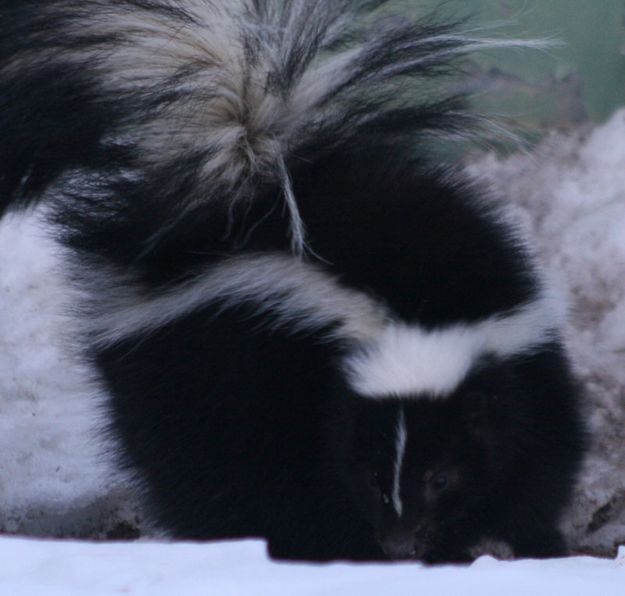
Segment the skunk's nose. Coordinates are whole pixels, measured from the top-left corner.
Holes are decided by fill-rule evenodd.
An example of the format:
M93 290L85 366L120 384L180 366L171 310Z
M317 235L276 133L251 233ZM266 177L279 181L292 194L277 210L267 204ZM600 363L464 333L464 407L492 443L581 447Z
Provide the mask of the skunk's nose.
M392 560L411 559L419 558L423 554L422 549L418 545L413 532L402 532L394 531L380 540L380 544L385 554Z

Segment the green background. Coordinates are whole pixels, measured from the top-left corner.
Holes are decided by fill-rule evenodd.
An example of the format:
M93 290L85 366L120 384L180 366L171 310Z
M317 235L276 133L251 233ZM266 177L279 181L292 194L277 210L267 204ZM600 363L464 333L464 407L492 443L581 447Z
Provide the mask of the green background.
M562 45L547 50L525 49L507 49L493 50L471 59L463 86L475 94L475 103L489 113L510 117L519 122L526 130L539 132L547 127L568 128L589 120L601 123L617 108L625 104L625 0L446 0L399 0L397 6L411 14L430 12L436 7L445 14L470 17L470 28L485 27L481 35L496 37L544 38L559 41Z

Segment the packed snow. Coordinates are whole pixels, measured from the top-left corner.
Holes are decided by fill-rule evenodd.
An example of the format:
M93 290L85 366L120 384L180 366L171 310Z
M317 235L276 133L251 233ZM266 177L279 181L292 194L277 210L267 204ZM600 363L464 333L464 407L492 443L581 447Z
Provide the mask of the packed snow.
M122 520L133 516L131 495L105 457L106 450L99 431L101 416L86 375L69 346L70 321L66 307L72 299L57 269L60 259L57 249L47 236L45 227L40 225L40 213L26 218L9 216L0 221L0 460L0 530L10 533L61 536L101 536L113 531Z
M260 542L207 545L159 543L88 543L0 538L0 556L4 562L0 594L166 594L176 590L186 594L318 594L341 590L360 594L405 593L554 594L625 594L625 551L615 560L617 547L625 542L625 157L625 112L621 111L603 126L567 135L553 134L532 152L502 158L493 154L474 156L468 170L488 186L523 222L547 271L557 280L562 299L569 303L570 317L565 332L577 373L587 392L587 409L594 442L573 501L562 523L573 552L609 558L576 557L563 560L502 562L484 556L468 567L425 568L418 564L305 566L270 563ZM3 533L43 537L106 537L155 536L142 518L141 506L127 480L110 466L103 443L101 405L71 347L71 319L65 309L72 297L60 274L57 250L36 213L0 220L0 529Z
M258 541L214 544L164 543L91 543L31 541L20 539L1 539L0 556L3 562L3 572L0 578L0 593L15 596L94 596L127 594L133 596L170 596L177 593L186 596L325 596L332 594L367 596L464 595L495 596L553 596L563 594L579 596L622 596L625 592L625 548L615 560L580 557L542 561L525 560L503 563L485 555L469 566L425 567L417 563L350 565L346 564L316 565L277 563L267 560L264 545Z

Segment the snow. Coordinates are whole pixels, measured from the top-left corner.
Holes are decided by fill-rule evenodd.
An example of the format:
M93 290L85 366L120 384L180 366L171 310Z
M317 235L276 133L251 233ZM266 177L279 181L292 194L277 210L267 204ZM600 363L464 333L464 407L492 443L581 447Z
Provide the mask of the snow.
M469 566L425 567L417 563L361 565L346 564L316 565L277 563L268 560L263 543L250 541L214 544L170 543L99 543L25 540L0 539L0 558L3 562L3 572L0 578L0 593L15 596L131 595L136 596L170 596L175 593L187 596L214 594L221 596L315 596L338 594L413 596L417 594L453 596L457 594L487 596L552 596L558 594L573 594L577 596L621 596L625 591L625 551L615 560L580 557L544 561L526 560L502 562L489 557L482 557Z
M605 125L568 135L554 133L532 152L501 159L492 154L481 158L471 165L470 171L482 181L488 183L504 204L512 204L525 223L537 246L538 254L551 277L558 280L563 301L568 303L570 314L565 330L566 341L578 376L585 387L588 418L593 436L593 444L571 506L564 520L563 527L574 550L603 555L613 554L617 545L625 543L625 443L623 431L625 427L625 110L616 113Z
M71 299L66 283L62 285L57 251L40 224L41 214L24 217L7 216L0 222L0 432L0 529L5 532L44 535L91 536L109 532L123 519L133 517L132 498L122 479L102 455L106 449L97 426L101 418L85 373L69 348L67 338L70 322L64 307Z
M175 590L185 594L324 594L332 591L365 594L499 594L625 594L625 549L615 561L616 548L625 541L625 258L625 110L604 125L567 135L553 134L531 153L500 157L493 154L473 156L468 172L484 181L524 223L545 269L554 279L571 312L564 333L577 373L584 386L593 444L572 503L562 523L573 552L604 556L608 559L578 557L561 560L501 562L482 556L470 567L426 568L418 564L305 566L270 563L262 543L180 544L151 542L121 543L91 543L1 538L0 547L3 570L0 580L0 594L170 594ZM106 537L139 534L155 536L144 522L141 507L128 482L102 456L106 448L102 441L100 404L79 361L68 346L71 321L64 310L71 297L61 279L57 250L40 225L41 214L34 212L22 217L6 217L0 221L0 521L3 533L43 537Z

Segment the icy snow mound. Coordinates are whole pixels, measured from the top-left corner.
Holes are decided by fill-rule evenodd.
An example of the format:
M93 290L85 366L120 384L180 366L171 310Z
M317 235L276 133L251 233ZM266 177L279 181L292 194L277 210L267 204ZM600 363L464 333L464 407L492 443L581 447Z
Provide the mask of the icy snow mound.
M69 347L70 320L65 309L71 300L67 284L62 284L56 247L46 236L38 213L30 213L26 217L7 215L0 223L0 531L25 534L63 536L100 536L120 531L119 524L135 517L133 499L104 454L106 449L102 439L99 405L85 374Z
M625 542L625 111L619 111L604 126L570 135L552 134L533 153L500 159L492 154L473 164L470 171L490 184L500 198L515 205L537 243L539 256L552 277L557 280L571 313L564 333L578 375L585 387L588 417L593 443L573 503L563 523L572 547L578 551L608 555Z
M284 564L269 561L261 542L237 542L216 544L164 543L89 543L33 541L5 538L0 540L0 558L3 562L3 572L0 578L0 593L33 596L97 596L127 594L135 596L169 596L173 594L233 596L301 596L327 594L374 596L389 594L396 596L432 595L527 596L553 596L559 594L582 596L622 596L625 583L625 551L615 560L580 557L544 561L524 560L513 562L499 562L489 557L481 557L470 566L424 567L418 563L362 565L336 564L326 565Z

